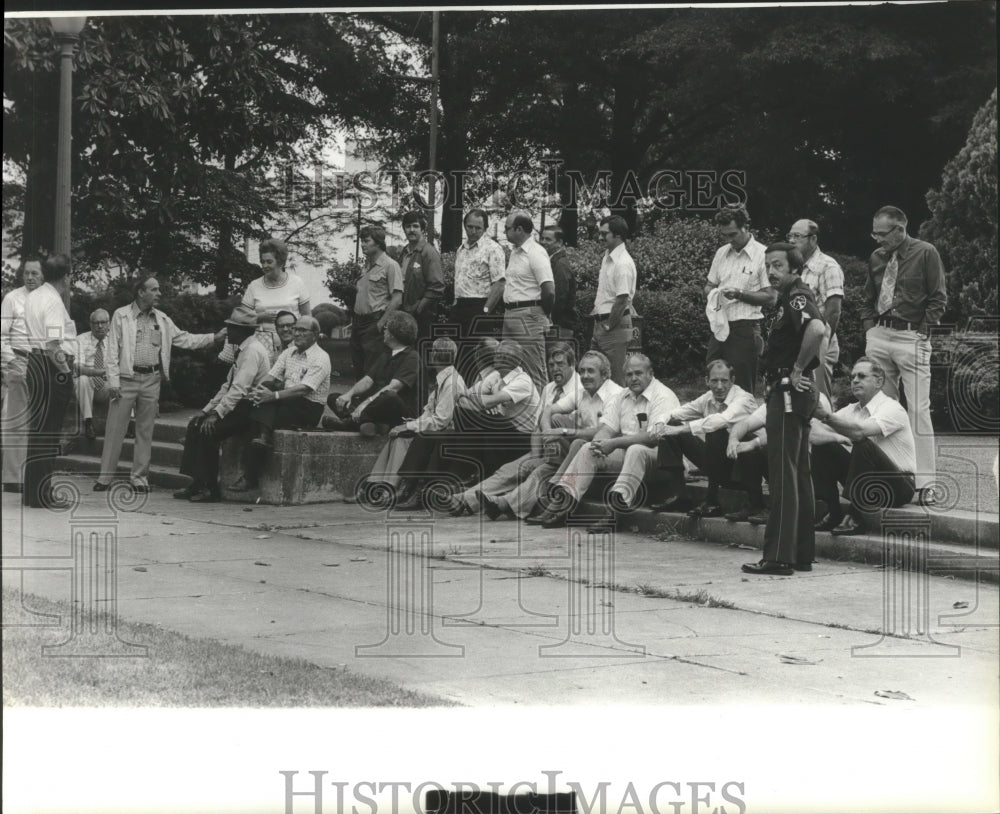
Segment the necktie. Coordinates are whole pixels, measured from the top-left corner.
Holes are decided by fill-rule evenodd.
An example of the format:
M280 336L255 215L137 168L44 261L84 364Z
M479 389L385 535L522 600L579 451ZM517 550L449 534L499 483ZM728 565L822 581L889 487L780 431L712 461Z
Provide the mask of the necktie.
M94 355L94 367L98 369L103 370L105 366L104 358L103 339L98 340ZM104 376L96 376L92 378L92 383L95 391L103 390L106 385L106 380Z
M887 314L892 308L898 272L898 259L896 253L893 252L886 266L877 305L877 311L879 315Z

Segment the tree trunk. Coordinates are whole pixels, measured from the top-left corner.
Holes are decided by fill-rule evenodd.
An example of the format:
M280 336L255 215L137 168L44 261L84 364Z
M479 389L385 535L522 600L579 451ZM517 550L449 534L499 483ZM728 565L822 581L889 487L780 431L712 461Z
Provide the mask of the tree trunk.
M637 92L634 75L626 66L619 74L616 82L612 123L610 159L612 174L610 196L612 213L621 215L626 219L631 236L635 233L637 221L637 209L634 197L622 197L623 189L630 173L638 174L635 138L635 132L637 113Z
M233 250L233 224L229 219L223 218L219 224L219 234L215 272L215 294L218 299L226 299L230 296L231 288L231 266L230 261ZM226 170L230 172L235 171L236 157L231 154L226 154L224 161Z

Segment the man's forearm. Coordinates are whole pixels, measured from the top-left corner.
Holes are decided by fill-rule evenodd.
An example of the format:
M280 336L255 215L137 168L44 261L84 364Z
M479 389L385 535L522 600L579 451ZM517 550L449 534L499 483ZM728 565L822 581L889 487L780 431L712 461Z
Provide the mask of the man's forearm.
M802 371L817 354L825 332L825 325L821 322L811 320L807 326L805 331L797 360L795 364L795 368Z
M610 315L607 321L608 330L617 328L628 305L628 295L619 295L613 304L611 310Z
M827 299L824 305L824 312L825 320L830 329L831 337L836 333L842 309L842 298L835 295Z
M823 423L831 428L841 435L856 443L859 442L865 438L864 433L858 425L834 413L830 413L823 419Z

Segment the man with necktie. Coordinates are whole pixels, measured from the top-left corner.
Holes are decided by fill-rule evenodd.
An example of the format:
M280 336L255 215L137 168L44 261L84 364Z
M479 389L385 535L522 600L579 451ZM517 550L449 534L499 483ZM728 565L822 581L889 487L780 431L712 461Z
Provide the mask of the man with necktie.
M907 216L895 206L884 206L875 213L871 236L880 246L871 256L861 309L863 327L866 331L866 354L886 372L883 389L887 396L898 400L900 383L905 394L908 415L916 446L915 494L925 506L935 503L934 484L936 467L934 434L930 413L931 358L930 328L941 320L947 301L944 270L939 254L932 244L907 236Z
M93 405L96 400L108 401L108 394L105 361L105 357L110 321L110 314L105 309L97 309L91 313L89 321L91 330L82 334L78 338L79 350L77 356L75 388L79 411L84 423L84 433L86 438L92 440L96 435L93 425Z

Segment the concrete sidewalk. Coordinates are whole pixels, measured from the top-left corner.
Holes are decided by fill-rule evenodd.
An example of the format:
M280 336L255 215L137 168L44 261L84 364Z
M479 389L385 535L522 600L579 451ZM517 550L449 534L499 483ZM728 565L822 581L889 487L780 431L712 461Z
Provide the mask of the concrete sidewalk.
M110 508L108 493L92 494L89 479L67 478L81 494L77 508L61 514L21 509L16 495L3 495L4 584L54 599L71 598L72 534L117 533L117 612L124 618L331 667L343 666L464 704L650 704L751 703L939 706L956 702L996 707L1000 604L996 585L848 563L819 562L812 572L789 577L747 577L738 567L760 553L735 546L622 532L601 539L577 529L548 531L517 523L370 513L357 505L330 504L290 507L189 504L157 490L140 505ZM909 699L881 698L881 691L904 692Z

